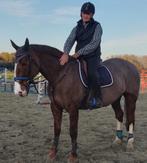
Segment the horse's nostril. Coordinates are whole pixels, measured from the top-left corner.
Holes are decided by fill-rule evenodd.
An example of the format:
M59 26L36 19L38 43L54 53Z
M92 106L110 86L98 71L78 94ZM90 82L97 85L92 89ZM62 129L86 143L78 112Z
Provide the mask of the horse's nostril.
M22 91L19 91L18 93L21 97L22 95Z

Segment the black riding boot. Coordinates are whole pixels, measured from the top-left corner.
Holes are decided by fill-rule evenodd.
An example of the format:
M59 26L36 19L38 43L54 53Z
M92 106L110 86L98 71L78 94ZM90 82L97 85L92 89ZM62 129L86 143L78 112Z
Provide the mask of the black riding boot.
M89 57L84 60L86 61L88 68L87 67L88 73L88 86L89 90L88 103L88 107L92 109L93 108L97 108L102 107L102 99L101 94L100 81L100 77L98 73L98 67L100 63L100 60L98 55L94 55L94 56Z
M96 106L99 108L103 106L102 96L101 92L101 88L100 85L97 85L95 88L94 93L94 97L96 100Z
M91 81L89 86L90 90L88 103L89 107L91 106L93 108L99 108L103 106L102 97L101 90L100 81L100 77L98 73L98 72L94 73L93 74L93 75L90 81Z
M103 106L102 98L101 89L99 85L94 86L96 87L91 88L89 92L88 103L88 107L91 109L95 108L99 108Z

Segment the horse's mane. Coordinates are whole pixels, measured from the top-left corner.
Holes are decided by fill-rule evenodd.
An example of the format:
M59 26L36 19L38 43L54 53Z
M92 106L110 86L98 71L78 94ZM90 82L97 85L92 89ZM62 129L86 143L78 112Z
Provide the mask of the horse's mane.
M52 55L58 58L60 58L63 53L63 52L56 48L46 45L32 44L31 43L30 47L32 50L38 53L43 54L41 53Z

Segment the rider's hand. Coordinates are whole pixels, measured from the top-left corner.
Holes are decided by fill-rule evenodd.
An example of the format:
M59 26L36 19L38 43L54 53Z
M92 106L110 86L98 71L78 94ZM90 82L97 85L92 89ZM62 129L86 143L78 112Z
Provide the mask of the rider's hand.
M67 63L69 59L69 55L64 53L61 57L60 60L60 65L63 65Z
M73 55L71 56L74 57L76 60L80 55L77 53L76 53Z

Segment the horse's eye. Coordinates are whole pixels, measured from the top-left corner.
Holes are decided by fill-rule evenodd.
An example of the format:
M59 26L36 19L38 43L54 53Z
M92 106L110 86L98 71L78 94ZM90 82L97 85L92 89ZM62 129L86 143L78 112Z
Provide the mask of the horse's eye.
M26 63L22 63L22 66L27 66L27 64Z

